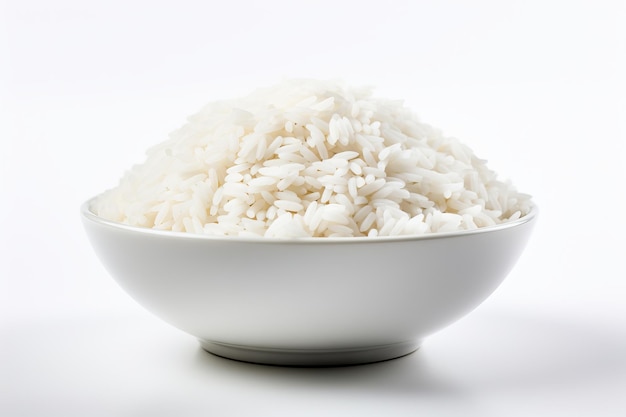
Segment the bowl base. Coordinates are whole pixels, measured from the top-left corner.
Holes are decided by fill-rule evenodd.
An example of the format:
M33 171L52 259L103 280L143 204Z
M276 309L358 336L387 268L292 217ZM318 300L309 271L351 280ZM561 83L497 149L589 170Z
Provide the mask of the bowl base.
M246 362L269 365L303 367L324 367L357 365L377 362L394 359L407 355L416 351L420 345L418 341L412 341L366 347L335 349L286 349L264 348L236 345L218 342L200 340L201 347L209 353L226 358Z

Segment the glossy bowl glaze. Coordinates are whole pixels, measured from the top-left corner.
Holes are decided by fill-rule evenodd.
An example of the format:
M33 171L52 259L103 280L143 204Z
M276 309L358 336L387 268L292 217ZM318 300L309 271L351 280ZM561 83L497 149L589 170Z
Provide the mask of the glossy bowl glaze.
M537 217L536 208L519 220L478 230L411 237L280 239L262 238L213 237L133 227L101 219L92 212L89 200L81 208L82 219L88 236L98 257L119 285L139 303L158 317L197 338L205 350L228 358L259 363L300 366L324 366L366 363L395 358L415 351L423 338L464 316L487 298L505 278L523 251Z

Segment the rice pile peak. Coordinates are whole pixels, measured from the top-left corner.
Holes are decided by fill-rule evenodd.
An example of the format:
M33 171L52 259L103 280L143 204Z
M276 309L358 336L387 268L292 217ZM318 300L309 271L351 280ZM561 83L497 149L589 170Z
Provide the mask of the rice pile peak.
M355 88L336 81L288 80L275 86L258 90L246 97L211 103L189 118L186 124L170 135L170 139L148 150L145 162L132 168L121 180L118 186L100 195L91 206L94 212L105 219L141 227L218 236L301 237L344 237L414 235L475 229L514 220L527 214L531 207L530 196L519 193L509 182L503 182L464 144L419 121L415 114L399 101L375 97L369 88Z

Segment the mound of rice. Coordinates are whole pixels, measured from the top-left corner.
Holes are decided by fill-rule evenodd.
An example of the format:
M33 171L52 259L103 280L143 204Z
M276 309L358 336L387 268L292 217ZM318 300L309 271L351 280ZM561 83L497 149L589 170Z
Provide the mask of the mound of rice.
M401 102L374 97L369 88L353 88L340 82L305 80L289 80L271 88L261 89L244 98L214 102L189 118L187 124L171 134L170 139L148 150L146 161L127 172L117 187L102 194L95 200L92 208L97 215L110 220L140 227L222 236L307 237L341 237L409 235L476 229L517 219L529 212L531 204L530 196L518 193L510 183L501 182L467 146L418 120Z

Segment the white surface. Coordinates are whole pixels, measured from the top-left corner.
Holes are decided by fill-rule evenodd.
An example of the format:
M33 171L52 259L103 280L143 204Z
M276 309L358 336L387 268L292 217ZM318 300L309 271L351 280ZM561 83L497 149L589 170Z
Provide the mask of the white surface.
M0 2L0 177L2 230L0 240L0 416L145 415L323 415L542 416L622 416L626 414L626 295L624 255L626 225L623 156L626 152L626 7L623 2L421 2L397 1L357 3L329 1L291 3L267 2L177 2L172 6L138 1L94 3L49 1ZM85 199L115 184L121 173L207 101L237 95L283 76L335 77L378 85L380 95L404 98L424 120L463 140L522 190L533 194L542 211L531 243L513 273L488 301L468 317L428 339L421 352L399 360L363 367L316 370L269 368L221 360L202 353L194 340L146 314L115 285L95 258L79 222L78 207Z
M22 322L3 327L3 375L1 407L4 416L110 416L251 415L260 416L379 415L480 416L623 416L626 408L623 392L625 366L626 336L612 325L540 312L517 312L506 308L490 307L482 310L428 340L420 351L400 359L369 365L339 368L285 368L246 364L216 357L202 351L194 340L172 328L143 315Z

